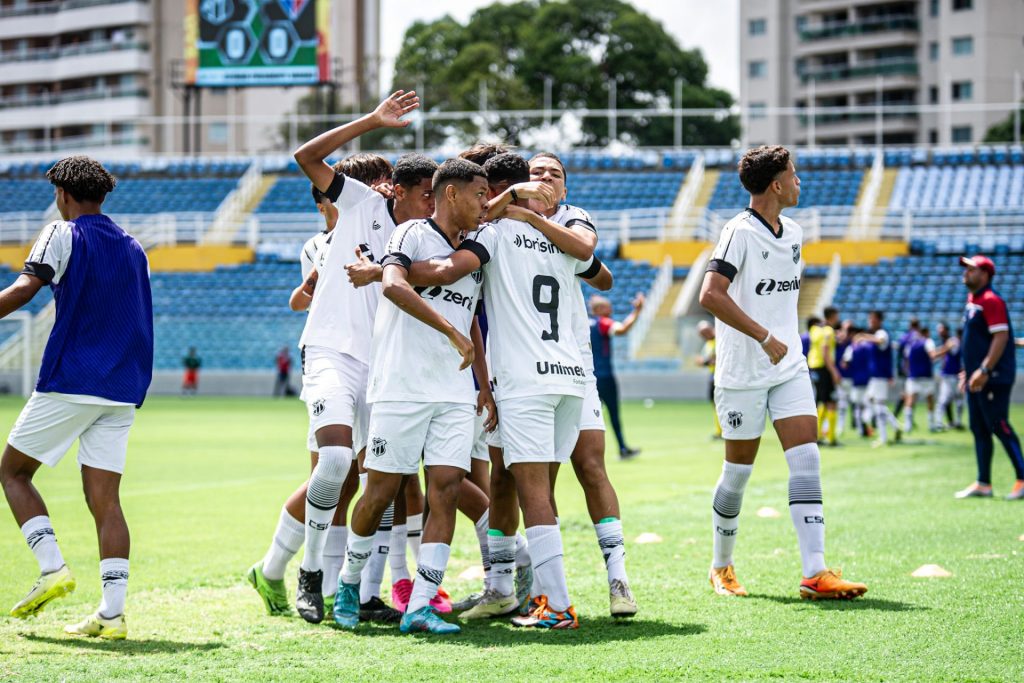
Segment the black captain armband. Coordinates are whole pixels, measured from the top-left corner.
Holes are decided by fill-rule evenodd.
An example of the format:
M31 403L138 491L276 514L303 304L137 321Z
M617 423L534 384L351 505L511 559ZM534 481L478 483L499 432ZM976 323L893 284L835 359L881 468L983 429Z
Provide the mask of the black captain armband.
M717 273L725 277L731 282L735 277L738 272L737 268L727 261L720 259L712 259L708 264L706 272L712 272Z
M412 263L411 259L407 255L400 253L392 253L385 256L381 261L380 266L385 267L388 265L397 265L403 267L406 271L410 270Z
M337 202L344 187L346 176L340 173L335 173L335 176L326 192L322 193L333 203Z
M597 256L594 256L591 265L584 271L578 274L579 277L583 279L589 279L595 277L600 271L603 264Z
M469 251L475 255L479 259L481 267L482 266L488 263L490 259L489 253L485 247L475 240L464 240L457 249L457 251L464 250Z

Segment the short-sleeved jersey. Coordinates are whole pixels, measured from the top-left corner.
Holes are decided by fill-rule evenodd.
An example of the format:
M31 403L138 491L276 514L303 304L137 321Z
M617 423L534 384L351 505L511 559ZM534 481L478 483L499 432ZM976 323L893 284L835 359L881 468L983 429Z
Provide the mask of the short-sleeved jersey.
M575 337L580 345L580 352L584 362L584 366L590 375L594 373L594 362L591 339L589 331L589 315L582 291L582 284L574 288L573 296L572 323ZM590 215L582 209L568 204L561 204L549 220L568 228L580 225L596 233L596 229ZM596 275L596 271L589 275L583 273L582 277L590 277Z
M32 248L26 262L24 272L38 277L48 283L55 285L59 284L66 270L72 254L73 241L71 223L61 220L57 220L46 226L40 234Z
M859 341L847 346L842 359L844 364L855 387L863 387L867 385L871 377L871 366L874 353L874 344L869 341Z
M935 345L933 340L918 333L906 340L903 350L906 361L907 376L914 379L931 378L934 374L934 364L930 355L935 351Z
M1007 346L994 368L990 368L989 384L1012 384L1015 379L1016 365L1013 343L1014 335L1005 300L989 286L978 291L970 293L965 311L963 335L961 344L963 368L968 377L980 367L990 348L993 335L998 332L1007 332L1009 339Z
M350 356L364 363L369 363L371 335L376 311L381 295L381 285L376 283L356 289L349 281L344 266L354 260L357 246L370 260L378 260L396 226L390 202L361 182L338 174L327 193L339 210L339 220L315 258L318 278L299 346L322 346Z
M487 304L489 332L488 342L496 395L501 400L541 394L583 395L587 375L572 325L574 289L579 290L575 274L581 262L561 251L529 223L508 219L501 219L481 227L458 247L470 250L480 259L484 273L484 294Z
M830 326L826 324L812 326L809 331L809 346L807 356L807 363L809 368L814 369L820 369L825 367L825 354L830 354L834 359L836 342L834 329Z
M476 397L471 367L460 371L461 357L443 334L410 315L385 298L377 310L373 333L367 401L371 403L382 401L475 403ZM395 264L408 270L413 262L447 258L455 248L440 227L431 219L407 221L396 229L386 248L383 262L385 268ZM421 298L451 323L462 334L469 337L482 283L482 272L477 270L450 285L415 288Z
M870 333L874 336L875 342L872 346L872 353L870 365L870 377L874 379L893 379L893 353L891 340L887 331L882 328Z
M953 335L943 343L948 345L941 366L941 374L944 376L957 376L962 369L961 358L961 343L959 337Z
M302 280L305 281L316 264L316 258L319 251L327 242L330 233L325 230L314 235L305 242L300 253L300 264L302 275Z
M725 389L761 389L782 384L798 374L806 366L801 351L797 306L801 281L802 228L792 220L780 216L781 228L777 236L756 210L747 209L728 222L722 232L707 269L727 277L731 282L727 292L743 312L769 330L773 336L787 346L788 352L777 365L772 365L758 341L716 319L717 358L715 385Z
M613 373L613 341L612 328L615 322L612 318L604 316L590 316L589 321L589 333L590 344L593 350L592 359L594 366L594 373L596 377L611 377Z

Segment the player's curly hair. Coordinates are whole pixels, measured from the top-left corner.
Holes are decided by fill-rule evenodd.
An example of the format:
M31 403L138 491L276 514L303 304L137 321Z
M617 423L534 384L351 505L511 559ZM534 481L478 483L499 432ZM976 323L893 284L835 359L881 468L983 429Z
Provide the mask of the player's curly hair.
M529 160L531 164L534 160L546 158L551 159L558 163L559 167L561 168L563 180L567 179L567 172L564 164L558 155L552 152L543 151L536 154Z
M433 175L432 188L437 196L448 184L457 183L470 183L477 177L487 178L487 174L483 167L465 159L457 158L444 161Z
M433 159L417 153L409 153L398 158L394 166L392 181L394 185L401 185L407 188L415 187L424 179L432 179L439 166Z
M98 161L86 156L72 156L63 159L54 164L46 173L46 178L55 186L64 190L79 202L90 202L101 203L107 194L115 188L117 181Z
M742 185L751 195L759 195L765 192L771 183L779 173L786 171L790 160L790 152L782 146L770 146L764 145L750 150L743 155L738 164L739 178Z
M493 157L486 162L483 167L487 174L489 185L499 185L506 182L510 185L529 181L530 175L528 162L517 153L507 152Z
M468 160L482 166L490 159L496 156L512 151L512 147L501 143L477 141L469 148L458 154L459 158Z
M380 155L371 153L357 153L335 163L334 170L367 185L373 185L382 179L390 179L394 170L390 162Z

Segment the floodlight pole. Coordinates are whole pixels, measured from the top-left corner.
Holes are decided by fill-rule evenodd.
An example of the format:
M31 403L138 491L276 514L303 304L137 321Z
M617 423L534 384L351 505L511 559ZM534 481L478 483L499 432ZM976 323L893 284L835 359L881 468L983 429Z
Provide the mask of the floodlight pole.
M617 93L617 83L614 77L609 78L609 104L608 109L609 143L617 138L617 115L616 111Z
M425 129L427 121L426 114L425 85L424 81L420 80L417 85L416 91L420 101L420 119L415 131L416 143L416 150L421 153L424 151L425 144L424 140L425 136Z
M812 75L809 80L809 92L808 103L809 107L808 130L808 146L813 149L815 146L815 126L816 120L815 111L816 105L815 84L815 80Z
M674 146L677 148L682 147L683 135L683 130L682 107L684 79L678 76L675 80L675 108L676 110L674 118Z
M551 125L552 90L553 79L548 75L544 80L544 122L545 126Z
M1021 84L1021 73L1015 70L1014 75L1013 102L1014 104L1013 113L1013 140L1015 145L1021 145L1021 109L1022 105Z
M880 73L876 78L876 129L875 133L876 141L876 146L881 147L883 139L883 116L882 109L883 77Z

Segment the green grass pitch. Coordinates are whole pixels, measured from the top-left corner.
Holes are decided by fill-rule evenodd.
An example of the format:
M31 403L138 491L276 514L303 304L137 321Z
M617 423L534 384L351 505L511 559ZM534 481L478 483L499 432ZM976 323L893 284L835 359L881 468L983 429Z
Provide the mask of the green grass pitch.
M99 599L96 543L72 454L54 470L43 468L37 478L66 558L79 583L78 591L27 622L0 616L0 681L210 680L299 681L615 680L1024 681L1021 639L1024 612L1024 504L993 500L954 501L951 494L975 476L969 434L915 435L904 445L876 451L849 435L846 447L822 452L829 563L871 587L865 598L851 603L808 603L798 599L799 557L786 506L786 469L776 438L767 437L746 495L737 551L737 571L752 597L732 600L713 595L705 577L710 558L710 495L720 469L722 444L709 441L710 409L706 404L659 403L650 409L635 403L625 405L626 432L644 454L633 462L610 461L610 473L622 501L630 579L640 605L639 617L627 624L609 619L603 563L572 472L564 471L558 489L570 590L582 621L578 632L520 632L505 623L472 623L457 638L403 637L396 628L366 627L354 634L267 615L242 574L264 554L285 497L308 471L304 408L295 400L154 398L137 414L122 495L133 538L127 615L131 639L118 644L65 638L61 627L93 610ZM5 512L0 535L0 604L6 613L35 580L37 568L11 516ZM461 519L445 587L457 598L479 586L456 578L479 559L471 526ZM997 493L1006 493L1013 478L1005 455L998 449L994 468ZM913 579L910 573L923 564L940 564L952 578ZM12 425L23 402L12 398L0 400L0 424ZM658 534L662 542L641 545L634 542L641 533ZM777 518L759 517L758 509L771 506L782 514ZM294 562L287 580L294 587Z

